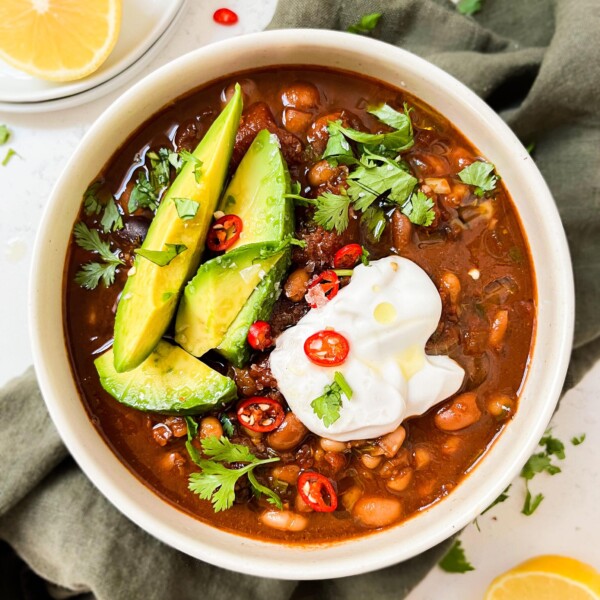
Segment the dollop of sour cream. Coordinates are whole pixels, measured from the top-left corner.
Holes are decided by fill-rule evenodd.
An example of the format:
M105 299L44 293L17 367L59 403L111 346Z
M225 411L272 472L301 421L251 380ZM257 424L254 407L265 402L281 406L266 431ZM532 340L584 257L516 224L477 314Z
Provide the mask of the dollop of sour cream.
M281 334L270 357L271 370L283 395L296 416L315 434L337 441L346 441L375 438L395 430L405 418L423 413L458 390L464 380L464 370L453 360L446 356L430 356L425 354L425 344L438 325L442 308L439 293L427 273L412 261L398 256L391 256L355 268L349 284L322 307L310 310L298 323ZM334 329L349 341L350 351L343 364L333 367L323 367L310 362L304 351L304 342L311 335L324 329ZM324 393L325 386L332 384L336 370L342 373L353 392L351 400L343 395L339 418L327 427L311 407L311 402Z

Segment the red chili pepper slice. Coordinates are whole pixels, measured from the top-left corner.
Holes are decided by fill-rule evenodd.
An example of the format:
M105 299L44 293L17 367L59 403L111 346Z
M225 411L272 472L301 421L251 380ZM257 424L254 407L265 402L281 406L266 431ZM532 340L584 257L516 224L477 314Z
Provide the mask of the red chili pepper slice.
M248 331L247 338L248 343L253 349L263 351L273 345L273 341L271 337L271 327L269 323L264 321L255 321L250 327Z
M237 23L239 19L237 14L233 11L227 8L220 8L214 12L213 16L213 20L217 23L221 25L229 26L233 25Z
M348 356L349 350L349 344L346 338L341 334L333 330L321 330L307 338L304 344L304 352L310 361L320 366L336 366L342 364Z
M229 248L238 240L243 229L243 222L239 216L232 214L221 216L213 225L208 232L206 244L211 251L218 252L226 250Z
M260 432L269 432L279 427L283 421L285 416L284 410L280 403L268 397L254 396L244 401L238 406L237 413L237 417L240 424L244 427L253 431Z
M333 263L335 269L351 269L358 263L363 253L363 249L360 244L352 243L344 246L335 253Z
M316 308L324 303L319 301L319 296L321 296L321 300L330 300L337 295L340 287L340 281L338 275L331 270L324 271L310 283L308 287L307 300L312 308Z
M297 484L299 494L304 501L316 512L332 512L336 510L338 503L337 495L330 480L319 473L311 471L305 471L299 476Z

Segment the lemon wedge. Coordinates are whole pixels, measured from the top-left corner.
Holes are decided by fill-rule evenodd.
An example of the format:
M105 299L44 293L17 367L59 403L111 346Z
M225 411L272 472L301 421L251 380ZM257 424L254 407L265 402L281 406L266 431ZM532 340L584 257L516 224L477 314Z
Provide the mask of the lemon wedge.
M483 600L600 600L600 573L591 566L572 558L554 555L546 555L533 558L508 571L494 580L487 591Z
M121 0L3 0L0 4L0 58L12 66L36 77L54 81L69 81L83 78L98 69L110 54L118 38L121 19Z

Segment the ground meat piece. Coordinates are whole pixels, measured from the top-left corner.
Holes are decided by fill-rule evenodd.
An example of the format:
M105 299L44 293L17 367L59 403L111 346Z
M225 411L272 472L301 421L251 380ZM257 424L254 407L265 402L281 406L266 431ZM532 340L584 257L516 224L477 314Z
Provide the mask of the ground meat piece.
M308 311L310 307L306 302L302 301L298 302L294 302L282 295L276 303L270 320L272 335L277 336L288 328L296 324Z
M268 356L264 356L257 362L250 365L249 374L255 381L258 389L261 390L265 388L277 388L277 380L274 378L270 369L269 358Z
M233 167L237 166L260 130L266 129L278 137L285 160L289 163L294 164L301 162L303 158L303 148L301 140L293 134L278 126L267 104L263 102L259 102L250 106L242 116L241 123L237 133L232 158Z
M320 225L309 224L300 228L298 232L298 238L306 242L306 247L294 246L292 258L294 263L306 265L308 270L320 269L332 266L334 253L347 243L346 236L338 234L332 231L327 231Z

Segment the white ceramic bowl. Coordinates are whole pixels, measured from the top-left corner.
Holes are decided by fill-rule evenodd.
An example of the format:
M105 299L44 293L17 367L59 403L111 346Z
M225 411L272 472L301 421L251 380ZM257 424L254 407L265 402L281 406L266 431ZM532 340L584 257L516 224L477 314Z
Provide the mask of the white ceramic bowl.
M574 297L571 264L563 228L549 190L529 154L501 119L477 96L445 72L406 51L361 36L318 30L286 30L261 33L227 40L185 55L151 74L120 97L90 128L58 181L47 206L36 243L31 281L30 308L31 333L36 371L51 416L66 445L87 476L113 504L139 526L166 543L208 563L254 575L294 579L334 578L374 570L412 557L457 532L488 506L510 482L535 448L552 415L563 383L571 348L574 313ZM265 66L287 64L322 65L368 75L411 92L441 112L496 166L512 196L526 232L534 262L538 297L536 338L517 414L477 467L450 496L405 523L365 537L327 545L293 546L253 540L213 528L177 510L148 489L118 460L90 423L74 383L63 338L62 291L63 269L71 231L85 189L116 150L139 125L173 99L205 83L231 73Z

